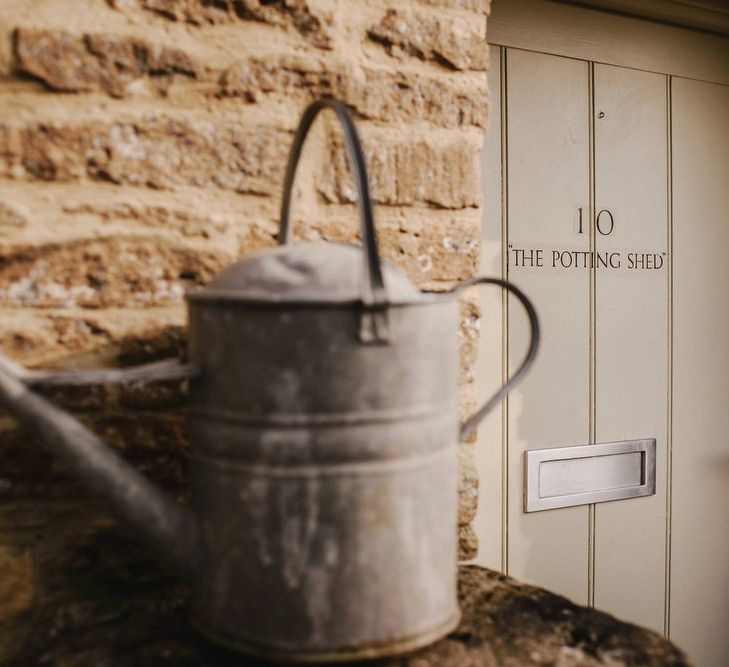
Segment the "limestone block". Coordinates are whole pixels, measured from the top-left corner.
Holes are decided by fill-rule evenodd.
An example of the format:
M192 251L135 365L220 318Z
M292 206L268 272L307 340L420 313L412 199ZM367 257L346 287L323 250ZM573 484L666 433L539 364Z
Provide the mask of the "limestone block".
M417 201L444 208L458 209L480 204L480 181L479 146L465 138L458 137L438 142L415 136L393 138L385 134L368 132L365 139L365 151L374 199L379 203L389 205L411 205ZM356 196L339 136L330 137L332 160L319 181L319 191L330 202L353 202Z
M488 115L488 98L485 76L480 83L454 81L453 77L433 76L371 68L333 67L318 59L285 56L277 58L253 59L237 63L226 70L220 78L220 94L224 96L241 96L249 102L262 102L269 96L295 96L304 100L325 96L337 97L354 108L359 115L368 119L391 122L396 121L414 123L430 122L438 126L450 128L465 126L485 127Z
M79 124L62 124L40 123L17 127L0 126L0 156L5 157L4 171L6 176L59 181L75 181L87 176L116 183L159 188L170 188L181 185L227 189L239 192L262 194L279 194L291 136L285 131L268 127L249 127L236 120L207 118L178 119L152 114L142 119L115 122L91 121Z
M462 9L477 12L483 15L488 15L490 10L490 0L419 0L419 2L437 7L452 9Z
M181 302L165 306L129 307L114 309L52 309L30 308L0 308L0 344L2 352L27 365L37 367L88 368L120 364L119 356L130 340L155 340L159 337L174 337L187 328L186 308Z
M475 517L478 503L478 475L475 461L474 452L475 444L472 442L464 442L459 445L459 471L460 477L459 500L459 517L458 521L461 526L470 524Z
M172 20L185 21L195 24L208 23L223 23L239 20L251 20L294 29L311 44L324 49L331 48L333 37L333 18L330 12L323 10L310 0L277 0L273 2L264 0L220 0L213 2L202 0L137 0L140 7ZM128 4L118 0L109 0L113 7L122 7Z
M7 203L0 203L0 236L12 234L15 231L28 225L28 220L26 215L21 211L17 205L14 206Z
M141 39L108 34L87 34L79 36L62 31L19 29L15 35L15 50L18 70L38 78L53 90L78 92L100 89L115 97L123 97L131 83L143 77L151 77L157 90L162 93L176 78L192 80L197 78L200 69L183 50L161 47Z
M386 210L378 211L377 230L380 252L383 259L397 266L418 286L427 288L437 281L447 288L472 276L477 267L479 250L474 238L479 234L480 220L478 215L469 215L463 212L439 211L420 209L411 216L390 216ZM307 235L308 240L360 243L356 209L352 206L336 207L325 207L322 216L307 218L306 224L297 224L297 234Z
M481 326L481 310L476 297L472 291L465 294L461 299L459 343L460 371L459 379L461 383L466 384L474 383L475 378L473 374L478 354L478 342Z
M137 305L142 306L160 305L182 301L186 284L200 284L208 280L232 260L230 256L208 251L173 246L164 240L124 238L83 241L56 246L30 247L25 246L0 248L0 305L51 308L94 308Z
M459 524L458 529L458 557L460 562L466 562L476 557L478 553L478 537L470 524Z
M485 25L478 21L475 27L473 21L442 18L437 14L430 15L406 8L402 9L389 9L379 23L371 27L368 33L370 40L383 45L392 56L412 56L425 60L433 61L449 69L462 70L485 70L488 62L488 48L485 38Z
M63 213L72 216L87 216L101 221L103 225L150 228L161 232L172 233L186 239L211 240L230 234L233 221L215 213L205 214L176 205L147 204L132 200L124 202L82 202L65 204L62 208Z

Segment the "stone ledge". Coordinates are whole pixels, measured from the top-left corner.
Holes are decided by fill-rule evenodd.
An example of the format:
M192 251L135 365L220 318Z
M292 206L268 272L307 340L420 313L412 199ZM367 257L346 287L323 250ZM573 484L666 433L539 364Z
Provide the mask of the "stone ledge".
M34 602L27 611L0 622L0 641L6 651L1 664L11 667L38 665L76 667L101 664L105 667L212 666L228 667L246 665L263 667L264 663L230 653L207 642L192 629L188 620L188 590L165 572L113 522L105 518L90 504L70 509L62 503L41 503L7 508L0 515L0 525L15 524L15 536L27 535L15 545L19 554L30 548L35 560ZM690 664L680 650L654 632L618 620L608 614L578 606L557 595L476 566L462 566L459 581L463 619L457 631L432 646L407 656L365 663L369 667L521 667L536 665L557 667L686 666ZM78 513L89 513L80 522Z

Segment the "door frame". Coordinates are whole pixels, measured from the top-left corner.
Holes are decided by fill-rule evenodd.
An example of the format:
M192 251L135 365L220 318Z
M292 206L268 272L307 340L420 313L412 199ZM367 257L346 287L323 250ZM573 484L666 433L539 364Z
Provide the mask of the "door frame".
M495 0L488 22L486 40L490 45L511 47L569 57L605 64L615 65L720 84L729 85L729 37L647 20L642 20L589 5L625 4L617 0L597 0L579 5L543 0Z
M693 0L581 0L577 3L573 0L553 0L567 4L576 4L639 18L643 18L668 24L725 35L729 35L729 8L722 8L717 5L711 5Z

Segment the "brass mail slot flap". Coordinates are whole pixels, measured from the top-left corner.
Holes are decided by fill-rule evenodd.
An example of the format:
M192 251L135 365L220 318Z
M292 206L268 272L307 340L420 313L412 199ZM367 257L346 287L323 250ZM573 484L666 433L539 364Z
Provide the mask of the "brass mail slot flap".
M524 512L530 512L651 495L655 494L656 439L641 439L616 442L532 450L525 452Z

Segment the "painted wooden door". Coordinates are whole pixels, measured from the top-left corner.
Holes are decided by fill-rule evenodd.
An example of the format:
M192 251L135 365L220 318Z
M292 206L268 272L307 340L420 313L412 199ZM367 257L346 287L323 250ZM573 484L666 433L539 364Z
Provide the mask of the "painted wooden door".
M729 436L729 301L722 291L729 286L729 86L671 74L678 60L661 71L653 54L644 68L640 43L634 44L637 67L621 61L610 65L610 50L603 43L593 61L589 56L590 36L579 38L578 58L552 36L534 41L532 31L520 36L517 22L499 33L505 44L491 46L492 118L484 154L483 272L504 275L531 295L542 319L544 341L538 362L525 382L485 421L479 433L480 505L476 525L480 541L479 562L670 635L701 666L729 665ZM655 496L526 514L523 510L523 453L528 449L652 437L658 442ZM485 393L513 370L526 344L526 324L516 305L491 294L485 301L479 377ZM621 259L622 265L612 268L549 266L554 249ZM566 41L569 36L560 12L581 12L557 4L520 1L523 10L538 7L540 20ZM691 53L685 60L696 68L701 41L690 35ZM530 265L529 251L543 249L543 266ZM729 46L713 40L709 51L729 54ZM709 58L708 76L719 77L722 70ZM636 21L620 17L628 34ZM579 31L583 19L566 26Z
M673 170L673 402L670 593L670 636L687 649L698 666L729 666L729 473L729 249L729 87L678 78L672 82Z
M644 437L657 438L656 492L654 496L600 504L594 507L593 594L594 604L623 618L660 630L664 630L666 574L666 502L668 383L668 198L667 83L666 76L618 67L594 64L594 164L595 216L606 210L599 218L606 223L594 230L596 251L621 251L621 261L629 265L626 271L596 271L594 304L594 441L603 442ZM661 269L639 269L639 260L663 264ZM602 234L614 223L610 234Z

